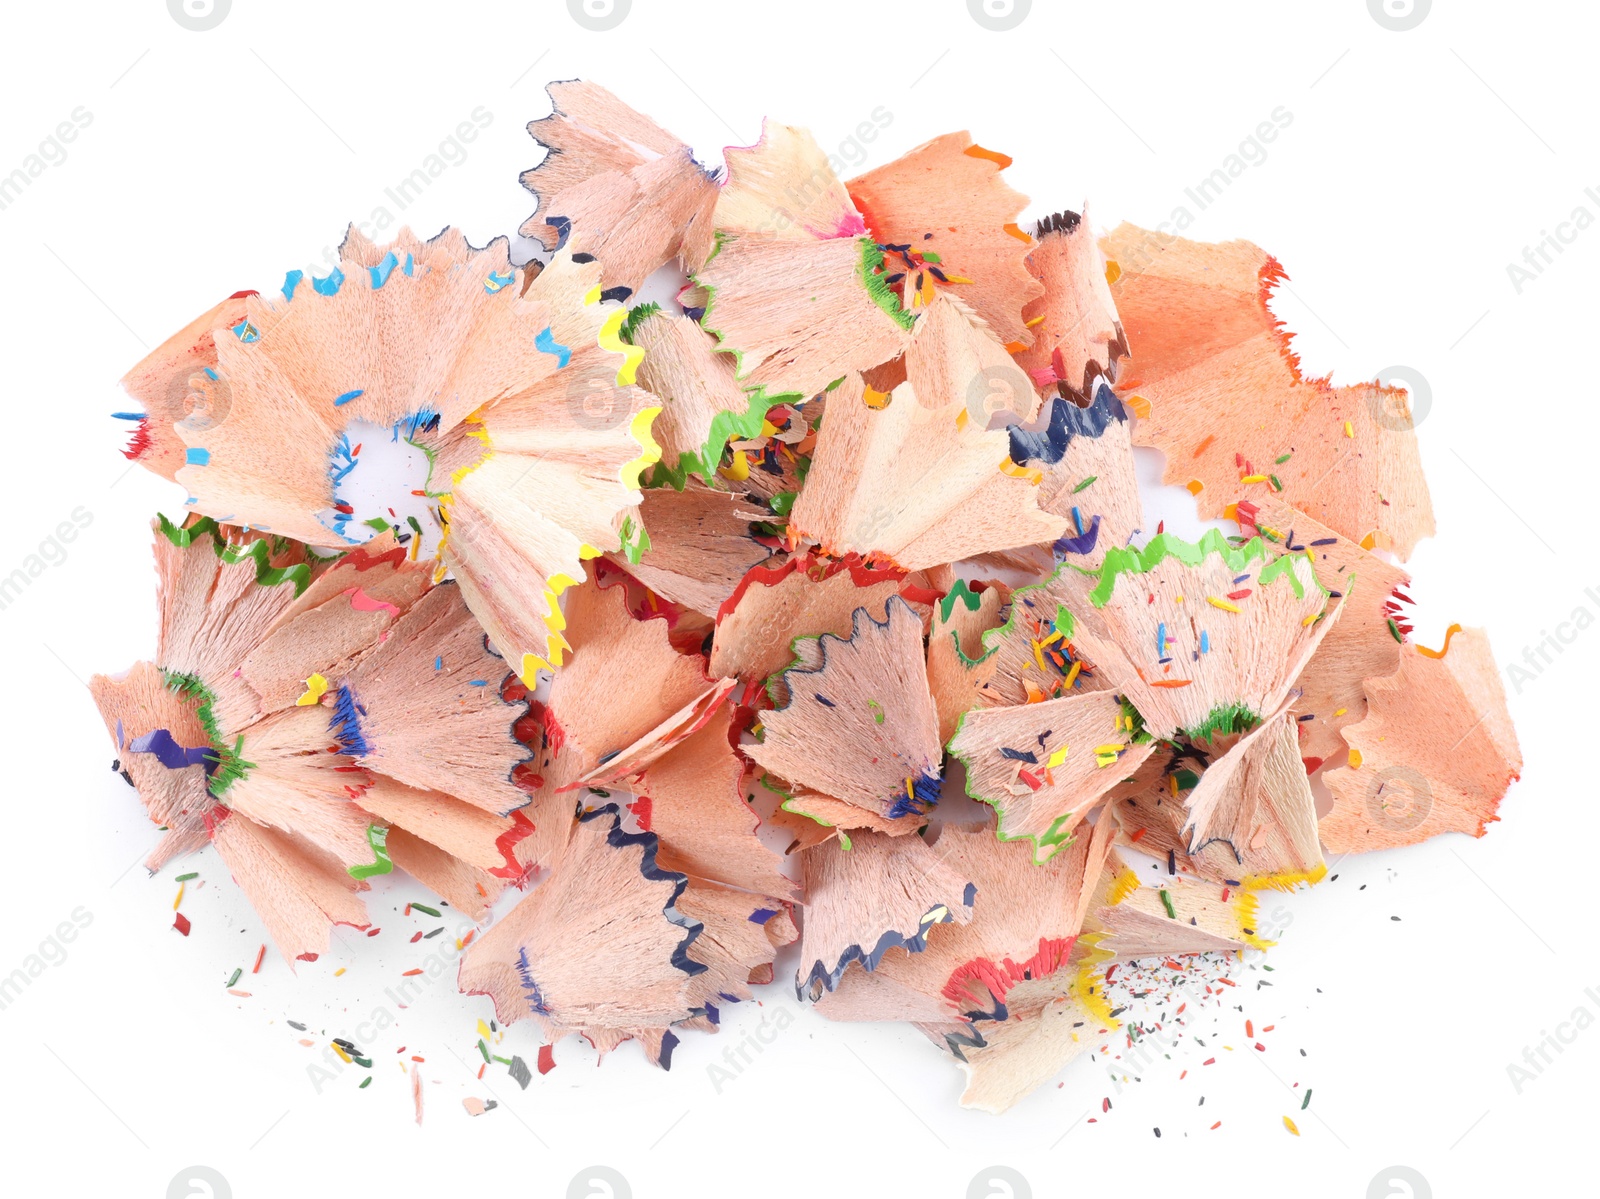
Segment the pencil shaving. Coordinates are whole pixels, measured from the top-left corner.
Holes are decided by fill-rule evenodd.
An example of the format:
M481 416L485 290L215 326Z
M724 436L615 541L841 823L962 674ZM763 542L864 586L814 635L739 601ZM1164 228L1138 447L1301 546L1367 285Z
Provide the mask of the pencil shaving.
M830 1020L908 1023L956 1064L963 1106L999 1113L1139 1028L1118 1020L1141 970L1215 971L1209 995L1271 944L1258 897L1323 883L1331 856L1407 845L1451 831L1483 837L1523 763L1486 634L1453 626L1438 650L1414 642L1406 557L1435 527L1408 398L1399 388L1307 378L1270 304L1284 268L1249 242L1207 245L1124 225L1102 235L1085 206L1019 225L1028 201L1004 180L1009 157L952 131L849 180L808 130L774 120L712 170L687 145L596 83L550 85L551 112L527 126L544 158L520 176L538 206L521 228L538 252L521 262L505 237L475 248L458 229L377 243L351 228L329 275L235 293L174 333L126 374L127 457L183 488L184 518L153 523L159 616L152 659L89 683L123 777L163 835L145 863L154 873L211 846L256 915L259 972L271 945L295 968L319 962L339 924L377 935L374 879L425 892L403 910L466 920L451 936L485 1071L504 1065L521 1092L555 1069L557 1042L578 1034L603 1056L630 1039L665 1069L682 1037L709 1035L768 982ZM1156 448L1200 518L1236 522L1187 541L1146 510L1134 450ZM188 890L181 874L173 925L193 952L213 944ZM538 1074L500 1041L524 1024L539 1038ZM412 1053L410 1112L423 1117L421 1053ZM474 1117L500 1102L466 1097Z

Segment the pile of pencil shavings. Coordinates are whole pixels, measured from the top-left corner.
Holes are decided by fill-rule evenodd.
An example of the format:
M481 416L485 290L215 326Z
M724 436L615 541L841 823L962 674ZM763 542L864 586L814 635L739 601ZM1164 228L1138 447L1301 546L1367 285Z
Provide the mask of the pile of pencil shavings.
M1305 378L1267 303L1281 268L1250 243L1201 244L1124 225L1097 242L1086 215L1061 211L1025 232L1004 156L951 133L844 183L806 130L771 123L719 171L598 85L553 84L554 114L529 126L548 156L522 178L539 203L521 232L544 250L515 266L504 238L474 249L457 230L378 245L351 229L327 278L289 272L280 295L234 294L159 347L123 381L143 406L128 457L185 488L187 517L153 526L161 621L155 659L92 684L122 770L164 834L150 869L212 844L290 965L325 954L332 923L366 927L368 879L398 869L477 921L511 888L526 891L462 955L460 990L490 997L500 1023L531 1019L548 1044L576 1032L604 1052L631 1038L664 1067L685 1029L710 1033L796 940L796 991L829 1019L910 1021L966 1071L964 1104L998 1112L1117 1036L1104 970L1127 959L1265 948L1254 921L1258 891L1316 883L1331 855L1400 846L1451 831L1481 836L1522 762L1485 634L1456 628L1437 652L1408 640L1405 558L1434 525L1404 391ZM1145 527L1133 456L1152 446L1215 526L1195 544ZM348 490L378 442L427 457L427 483L374 505ZM1165 860L1160 888L1141 886L1120 850ZM419 496L427 521L393 515Z

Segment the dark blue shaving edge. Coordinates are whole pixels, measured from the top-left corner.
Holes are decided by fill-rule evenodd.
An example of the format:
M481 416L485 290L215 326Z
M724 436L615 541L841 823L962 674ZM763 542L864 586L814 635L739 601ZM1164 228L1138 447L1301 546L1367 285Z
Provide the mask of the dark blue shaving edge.
M586 824L603 816L611 816L611 828L606 834L606 843L614 848L626 848L632 845L643 845L646 854L638 864L638 872L653 882L674 882L672 897L660 910L674 925L689 930L672 953L672 965L693 978L709 968L689 956L690 945L706 926L677 912L678 897L690 886L690 877L656 866L656 851L661 845L661 839L652 832L622 832L622 814L620 805L607 804L590 812L579 812L578 823ZM546 1013L544 999L528 962L528 955L524 950L516 965L526 999L534 1012ZM678 1037L669 1028L661 1037L661 1069L672 1069L672 1050L677 1049ZM710 1020L717 1024L720 1017L710 1008Z
M509 705L509 720L505 728L507 739L517 746L523 755L512 763L506 775L506 780L509 785L507 806L495 814L504 817L532 803L532 798L523 794L517 780L517 772L522 766L535 762L542 750L530 747L517 740L515 733L517 722L530 711L532 696L531 689L525 699L516 701L503 701ZM479 645L490 658L503 663L503 656L495 649L485 632L479 639ZM459 586L453 578L439 584L434 588ZM523 797L517 802L509 802L512 790ZM502 680L514 674L507 665Z
M673 881L675 885L672 897L661 910L668 921L689 931L672 954L672 965L691 976L705 972L709 967L688 958L688 948L703 930L703 923L693 921L676 911L676 902L687 887L688 875L662 869L655 864L660 840L656 834L645 832L630 834L622 831L620 806L613 803L578 815L579 822L586 823L605 815L612 816L612 825L607 834L607 844L618 849L641 845L644 851L640 866L641 875L652 881ZM541 992L523 948L517 964L521 984L530 1009L543 1015L549 1015ZM669 1029L663 1035L659 1059L662 1068L670 1070L672 1053L679 1043L678 1037ZM720 1013L708 1004L703 1010L714 1025L720 1023Z
M987 1047L988 1043L977 1028L973 1026L970 1033L958 1032L945 1034L946 1048L959 1060L965 1063L969 1060L963 1050L970 1048L975 1049Z
M890 948L901 947L912 953L922 952L926 947L927 932L934 924L951 922L954 918L948 904L940 904L946 908L945 916L937 920L919 922L918 932L909 937L903 937L896 929L885 930L871 951L865 951L860 944L851 945L841 954L836 968L830 971L820 960L813 963L808 975L796 978L796 997L804 999L806 992L820 982L826 990L833 992L850 962L860 961L866 970L873 971ZM975 885L969 882L966 886L963 907L970 908L976 893Z
M1055 397L1047 402L1033 425L1012 424L1009 429L1011 460L1019 466L1036 459L1051 465L1059 464L1074 436L1099 439L1114 420L1124 424L1128 418L1126 410L1109 385L1102 380L1096 385L1093 402L1085 408L1068 399Z
M955 1057L964 1062L968 1060L963 1049L974 1049L987 1047L988 1043L978 1025L982 1021L1000 1023L1009 1019L1009 1010L1004 1001L996 1001L994 1011L986 1011L980 1008L962 1013L963 1017L969 1021L969 1031L945 1033L946 1046Z
M581 814L578 818L582 824L608 814L612 816L612 826L607 835L607 843L614 848L625 848L637 845L644 848L639 872L650 881L669 881L675 884L672 896L662 910L668 921L688 931L672 955L671 964L691 977L705 972L709 967L688 957L688 948L703 930L703 924L676 911L676 903L687 887L688 875L659 868L656 862L660 838L651 832L627 833L621 828L622 818L619 804L612 803Z
M1196 856L1211 845L1221 843L1233 854L1238 864L1243 864L1242 856L1231 839L1223 836L1218 836L1207 839L1203 842L1196 843L1192 841L1186 846L1186 852L1192 856Z
M950 1032L945 1034L946 1047L954 1057L963 1062L969 1062L964 1050L986 1048L989 1044L977 1023L986 1020L996 1023L1002 1022L1010 1017L1005 1003L999 1002L993 1014L980 1009L964 1013L964 1017L971 1022L966 1031Z

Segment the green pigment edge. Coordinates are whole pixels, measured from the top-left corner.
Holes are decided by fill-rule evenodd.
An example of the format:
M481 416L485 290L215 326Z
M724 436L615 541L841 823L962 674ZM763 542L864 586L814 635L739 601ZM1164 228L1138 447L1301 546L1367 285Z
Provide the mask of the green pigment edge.
M214 711L215 696L198 676L162 668L163 683L182 698L196 700L195 714L210 743L210 755L217 764L207 781L207 791L217 799L236 781L245 777L257 765L242 759L243 735L238 736L232 750L225 745Z
M1298 553L1285 553L1267 562L1266 543L1258 535L1236 548L1230 545L1220 530L1208 529L1197 542L1190 542L1171 533L1162 533L1151 539L1144 548L1116 547L1108 550L1099 572L1099 582L1088 598L1098 608L1103 608L1111 600L1117 578L1122 575L1148 572L1171 556L1185 565L1195 567L1212 554L1218 554L1231 571L1241 572L1257 561L1266 561L1257 578L1257 586L1268 586L1281 577L1287 577L1298 599L1305 594L1305 587L1293 570L1294 560L1303 559L1311 569L1312 579L1325 596L1328 592L1319 579L1309 556Z
M879 271L884 261L884 253L870 236L856 238L860 247L860 258L856 270L857 278L875 304L904 331L909 332L915 324L916 316L905 308ZM744 364L744 351L728 344L725 335L710 323L718 289L697 274L690 274L690 283L706 291L706 300L700 322L702 328L716 339L718 352L729 353L735 356L735 376L742 379L747 373ZM714 233L713 248L701 270L714 261L731 235L719 230Z
M979 794L973 790L973 774L970 757L954 748L964 728L967 718L976 708L962 714L954 734L946 746L946 751L962 763L964 770L963 788L968 797L993 808L997 812L996 839L1003 842L1030 841L1034 847L1033 859L1036 866L1046 865L1058 853L1074 844L1076 840L1076 833L1061 834L1057 831L1064 822L1074 816L1072 810L1059 815L1043 834L1011 833L1006 830L1008 811L1004 803Z
M222 532L218 522L209 517L203 517L187 529L176 525L163 515L158 513L159 531L175 546L181 549L190 547L199 536L208 535L212 536L214 550L226 564L238 564L248 558L255 564L256 583L265 586L275 586L285 582L293 582L297 598L311 582L309 565L302 563L288 567L274 568L269 563L269 548L266 541L256 541L247 546L230 542Z
M798 406L804 400L797 392L782 392L768 395L763 384L744 392L750 404L744 413L727 410L717 413L713 419L707 439L699 450L681 454L676 464L670 466L663 460L656 463L652 470L649 486L653 488L669 485L681 493L692 473L708 484L712 484L727 445L733 440L750 440L759 436L770 408L786 403Z
M369 824L366 831L368 842L374 854L374 861L369 864L360 864L349 867L347 872L353 879L362 880L390 873L393 869L393 863L386 846L388 830L385 826Z

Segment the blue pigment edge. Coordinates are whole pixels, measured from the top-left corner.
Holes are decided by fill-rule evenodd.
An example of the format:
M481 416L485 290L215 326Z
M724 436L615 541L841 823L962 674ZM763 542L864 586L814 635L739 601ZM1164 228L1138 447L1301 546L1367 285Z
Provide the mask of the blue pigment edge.
M947 904L938 904L947 910L943 919L927 920L925 912L916 933L908 937L893 929L884 930L871 951L867 951L858 943L850 946L841 954L836 968L829 970L820 959L813 963L809 974L796 977L796 998L804 999L806 991L820 982L827 991L834 991L848 966L855 961L860 961L866 971L874 971L890 948L901 947L912 953L925 951L928 930L938 924L953 922L954 916ZM976 898L977 888L973 882L966 881L961 906L970 913Z
M1009 429L1010 459L1020 467L1035 459L1053 466L1061 462L1074 437L1097 439L1103 436L1113 420L1123 424L1129 419L1125 407L1108 384L1101 380L1090 405L1082 408L1071 400L1058 397L1049 400L1033 425L1012 424Z

